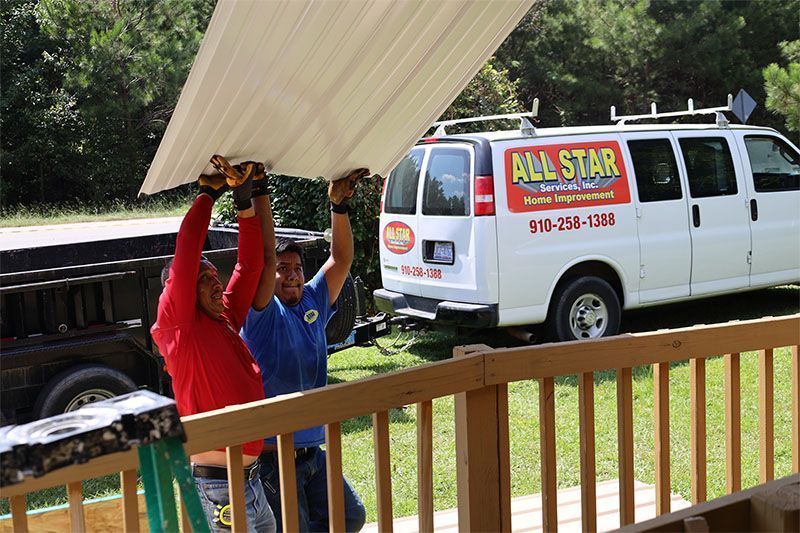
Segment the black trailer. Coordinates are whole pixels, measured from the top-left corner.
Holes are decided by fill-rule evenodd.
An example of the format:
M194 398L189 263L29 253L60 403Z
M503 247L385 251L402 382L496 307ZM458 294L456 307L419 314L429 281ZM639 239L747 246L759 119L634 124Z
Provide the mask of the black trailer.
M158 299L161 292L160 271L174 252L176 232L161 234L1 251L0 256L0 425L22 423L76 409L83 405L142 388L171 396L170 379L149 331L156 318ZM338 300L339 309L327 327L329 346L334 350L365 342L388 332L388 319L383 316L367 318L364 313L363 290L358 279L349 278ZM233 227L210 227L203 252L219 269L221 277L229 276L236 261L237 228ZM306 273L309 279L327 259L330 250L321 232L277 228L276 235L294 240L304 248Z

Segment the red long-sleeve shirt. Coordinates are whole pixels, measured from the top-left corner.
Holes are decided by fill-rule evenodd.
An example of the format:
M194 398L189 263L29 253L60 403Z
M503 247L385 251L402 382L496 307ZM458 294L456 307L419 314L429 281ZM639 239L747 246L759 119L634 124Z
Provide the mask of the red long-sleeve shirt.
M202 249L208 229L213 201L207 195L201 195L195 201L182 222L177 238L174 259L171 266L169 278L159 300L157 320L151 329L152 337L166 361L168 371L173 380L173 388L178 409L182 416L264 399L260 369L238 333L251 305L264 264L264 254L260 225L257 217L239 218L238 261L223 296L224 311L218 320L212 319L196 305L196 292ZM258 456L264 443L260 440L243 444L244 454Z

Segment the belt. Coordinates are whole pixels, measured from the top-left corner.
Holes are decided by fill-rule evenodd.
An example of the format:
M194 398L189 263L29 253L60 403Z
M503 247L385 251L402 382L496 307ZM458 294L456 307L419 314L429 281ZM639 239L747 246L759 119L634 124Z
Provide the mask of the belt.
M296 460L304 457L314 452L319 446L312 446L314 447L295 448L294 452L294 456ZM278 450L264 450L263 454L268 454L273 455L276 460L278 456Z
M222 480L228 480L228 472L227 468L220 466L216 466L197 464L192 464L192 473L194 477L199 477ZM257 460L249 466L243 469L244 477L248 481L258 477L260 468L260 462Z

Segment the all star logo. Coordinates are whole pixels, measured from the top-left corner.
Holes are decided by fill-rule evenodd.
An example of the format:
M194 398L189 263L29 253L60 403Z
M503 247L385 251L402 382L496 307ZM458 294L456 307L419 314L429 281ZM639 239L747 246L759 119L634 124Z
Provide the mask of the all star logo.
M311 309L306 312L304 316L304 320L309 324L311 324L315 322L319 315L318 311L317 310Z

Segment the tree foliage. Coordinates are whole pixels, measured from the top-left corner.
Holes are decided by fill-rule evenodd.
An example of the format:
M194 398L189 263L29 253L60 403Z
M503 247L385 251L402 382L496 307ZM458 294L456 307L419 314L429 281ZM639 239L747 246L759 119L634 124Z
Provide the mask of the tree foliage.
M95 0L12 0L3 3L2 73L3 171L2 205L37 201L56 204L76 200L103 205L116 199L133 199L156 149L185 80L213 8L213 0ZM32 183L37 183L38 195L32 197Z
M788 130L796 132L800 131L800 39L789 42L782 42L780 46L784 57L788 63L786 68L781 67L777 64L773 63L766 67L763 72L766 92L766 106L770 111L785 117L785 125Z
M687 98L693 98L697 107L723 105L727 94L743 88L762 104L765 97L761 69L779 59L778 41L796 38L800 2L793 0L758 2L708 0L688 3L682 0L576 0L568 2L546 0L538 3L500 48L497 55L500 64L508 67L511 78L518 81L523 102L528 106L535 96L541 99L543 125L608 124L610 105L615 105L619 113L641 113L649 110L650 101L657 101L661 109L685 109ZM752 122L765 125L781 126L762 106L753 115Z

